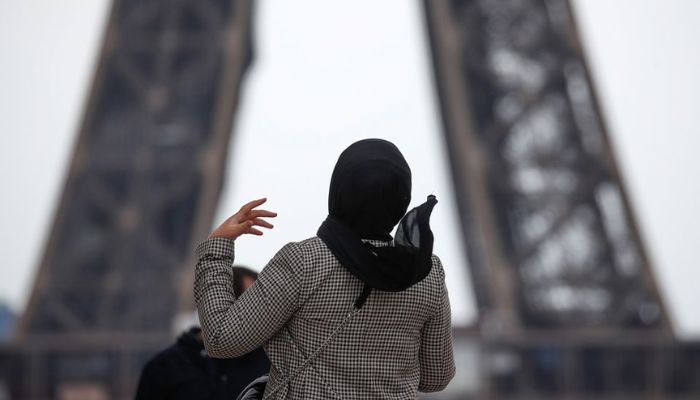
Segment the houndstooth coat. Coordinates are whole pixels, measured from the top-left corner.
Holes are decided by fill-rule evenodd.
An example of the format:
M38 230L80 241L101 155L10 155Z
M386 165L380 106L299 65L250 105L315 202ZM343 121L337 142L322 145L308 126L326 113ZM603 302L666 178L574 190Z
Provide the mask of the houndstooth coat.
M234 258L234 242L224 238L210 238L196 248L197 258L194 292L207 350L212 357L239 357L263 344L272 365L266 393L280 385L272 399L416 399L418 391L429 392L443 390L455 374L451 335L450 308L441 261L434 255L432 270L425 279L402 292L372 291L365 304L309 365L295 376L289 384L284 384L285 377L299 369L307 356L315 352L342 322L363 288L363 283L348 272L336 259L320 238L316 237L284 246L261 272L255 284L236 299L233 291L231 266ZM374 245L390 245L390 242L373 242Z

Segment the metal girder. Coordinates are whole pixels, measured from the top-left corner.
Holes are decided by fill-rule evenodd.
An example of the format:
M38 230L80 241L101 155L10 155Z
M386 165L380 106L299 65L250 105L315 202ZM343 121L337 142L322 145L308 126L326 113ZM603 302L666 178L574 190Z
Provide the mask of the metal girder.
M446 137L482 326L495 335L514 335L526 330L586 332L640 329L670 336L670 323L660 298L613 154L582 51L568 0L428 0L424 1Z
M28 306L20 323L17 340L21 346L42 342L26 375L28 392L22 397L34 398L55 397L61 372L51 365L70 365L76 373L65 379L79 379L89 372L89 359L84 369L77 354L100 354L104 375L81 378L105 381L110 393L123 398L131 397L135 378L131 372L114 373L125 368L133 369L132 341L146 336L162 338L139 351L147 355L168 343L161 339L170 337L175 314L194 309L191 290L193 247L204 237L211 224L222 183L227 150L242 76L251 60L250 30L252 1L246 0L115 0L104 37L104 42L64 189ZM83 337L84 348L62 351L67 337ZM110 380L122 376L117 384Z

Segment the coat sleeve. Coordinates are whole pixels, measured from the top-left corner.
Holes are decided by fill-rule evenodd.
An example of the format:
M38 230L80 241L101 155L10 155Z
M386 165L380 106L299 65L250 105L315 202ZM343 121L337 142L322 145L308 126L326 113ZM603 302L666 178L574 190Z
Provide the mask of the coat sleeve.
M425 324L421 333L421 345L419 354L420 370L420 376L419 391L426 392L431 392L443 390L455 375L455 368L452 341L451 326L451 315L449 299L441 263L437 257L433 256L433 268L437 268L440 274L440 294L436 313Z
M234 241L223 238L211 238L201 243L196 250L198 260L195 272L194 294L202 329L205 347L210 356L220 358L239 357L266 343L292 316L299 307L302 299L303 265L303 258L295 243L291 243L282 248L260 273L256 282L237 299L233 289L233 279Z

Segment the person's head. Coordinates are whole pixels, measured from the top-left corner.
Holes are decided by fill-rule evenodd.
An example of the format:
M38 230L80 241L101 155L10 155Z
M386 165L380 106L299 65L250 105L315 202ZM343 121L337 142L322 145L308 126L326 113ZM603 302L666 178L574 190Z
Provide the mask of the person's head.
M233 282L233 286L234 292L237 297L242 295L244 291L248 289L254 283L258 276L258 273L246 267L242 266L235 266L232 268L234 277Z
M411 171L408 164L399 150L393 143L380 139L366 139L354 143L342 152L335 166L331 180L328 204L330 215L340 220L363 238L388 239L393 228L405 214L411 198Z
M183 333L201 337L201 333L195 330L200 327L199 317L197 311L195 311L178 314L174 319L172 327L174 332L177 334ZM236 265L232 268L234 276L233 285L234 292L237 298L256 281L258 273L246 267Z

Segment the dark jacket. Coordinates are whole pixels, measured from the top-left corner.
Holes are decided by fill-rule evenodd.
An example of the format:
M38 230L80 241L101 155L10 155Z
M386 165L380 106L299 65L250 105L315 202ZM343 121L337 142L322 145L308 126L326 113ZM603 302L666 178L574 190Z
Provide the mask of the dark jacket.
M180 336L175 344L154 356L144 367L137 390L136 400L163 400L196 399L200 400L219 399L233 400L253 380L268 372L270 363L261 347L243 356L231 359L215 359L207 356L202 341L196 336L200 329L194 328Z

